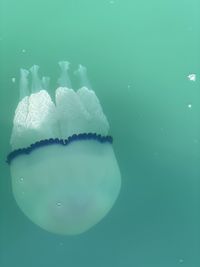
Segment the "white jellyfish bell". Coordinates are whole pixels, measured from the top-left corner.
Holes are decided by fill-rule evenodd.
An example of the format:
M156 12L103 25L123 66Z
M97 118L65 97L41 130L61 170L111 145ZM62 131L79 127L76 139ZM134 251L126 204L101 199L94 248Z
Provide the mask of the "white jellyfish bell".
M109 211L117 199L121 185L121 175L112 145L112 137L108 135L109 125L96 94L90 87L87 79L85 67L79 66L77 73L82 83L82 87L75 92L72 88L68 74L69 62L60 62L61 75L58 81L59 85L55 93L55 105L48 93L49 78L44 76L40 82L38 74L39 66L34 66L30 69L32 76L32 87L30 93L28 86L28 70L21 69L20 90L20 100L15 112L11 141L12 152L8 155L7 159L11 172L13 193L19 207L30 220L44 229L53 233L70 235L79 234L86 231L101 220Z

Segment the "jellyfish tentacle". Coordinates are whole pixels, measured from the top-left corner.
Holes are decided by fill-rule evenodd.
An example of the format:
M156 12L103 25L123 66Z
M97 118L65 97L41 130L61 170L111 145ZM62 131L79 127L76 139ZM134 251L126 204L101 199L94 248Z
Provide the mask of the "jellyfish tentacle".
M92 90L92 88L89 80L87 74L87 68L84 66L80 64L79 65L78 70L74 72L75 76L76 74L80 80L80 87L86 87L90 90Z
M42 88L46 90L47 92L49 89L50 77L48 77L44 76L43 78L42 76Z
M28 79L29 71L25 69L20 69L20 86L19 84L20 90L20 100L19 98L20 102L22 99L30 94L28 86Z
M70 89L72 88L71 83L71 81L69 77L68 70L69 72L69 67L70 63L67 61L61 61L58 63L61 69L61 73L59 78L58 81L58 85L61 87L66 87Z
M35 65L30 68L30 69L32 76L32 83L31 92L33 93L40 92L38 91L42 90L41 81L38 74L39 66L37 65Z

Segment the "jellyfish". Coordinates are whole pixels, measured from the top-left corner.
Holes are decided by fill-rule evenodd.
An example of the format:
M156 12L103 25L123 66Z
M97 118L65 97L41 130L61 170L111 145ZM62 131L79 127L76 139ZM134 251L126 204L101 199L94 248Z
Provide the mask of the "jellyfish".
M15 111L10 141L11 151L6 158L9 165L11 174L13 195L20 209L33 223L50 232L63 235L73 235L80 234L88 230L102 220L111 209L119 195L121 184L121 174L112 145L113 139L109 134L109 123L102 109L100 102L92 88L87 77L87 69L81 64L76 72L81 84L80 89L76 90L72 89L69 73L69 63L62 60L59 64L61 72L58 82L58 87L55 91L55 98L50 97L49 91L49 78L44 76L41 80L38 73L40 66L34 65L29 71L25 69L20 70L19 102ZM29 73L32 77L32 85L29 87Z

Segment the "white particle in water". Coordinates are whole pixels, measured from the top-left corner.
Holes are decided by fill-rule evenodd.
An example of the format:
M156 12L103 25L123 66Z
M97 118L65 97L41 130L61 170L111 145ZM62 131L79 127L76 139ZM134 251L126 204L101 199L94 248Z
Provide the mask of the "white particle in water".
M57 206L60 207L61 206L61 202L57 202Z
M110 4L114 4L115 2L116 1L112 0L110 2Z
M185 261L183 259L179 259L179 263L183 264L182 263Z
M14 77L10 80L14 83L16 82L16 78Z
M26 49L22 49L22 53L26 53Z
M196 80L196 74L190 74L187 76L189 80L195 82Z
M20 179L21 184L24 180L23 178L20 178Z
M188 108L192 109L190 108L192 108L192 104L188 104Z

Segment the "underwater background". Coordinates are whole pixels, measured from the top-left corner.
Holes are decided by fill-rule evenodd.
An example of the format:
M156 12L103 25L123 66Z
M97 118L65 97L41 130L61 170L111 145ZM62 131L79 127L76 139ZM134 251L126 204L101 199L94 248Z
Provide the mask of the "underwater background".
M174 267L178 266L191 267L200 267L200 117L200 85L199 81L200 67L200 2L196 0L150 0L59 0L55 1L37 0L0 0L0 267L47 267L64 266L77 267L81 266L94 267ZM5 163L5 159L10 150L9 142L14 112L19 99L19 68L28 68L35 64L40 65L40 73L51 77L51 91L53 96L60 67L56 63L61 60L71 61L72 75L79 63L86 65L92 86L98 97L111 126L111 133L114 139L114 148L122 176L122 186L120 195L112 210L102 221L85 233L75 236L61 236L49 233L41 229L26 218L17 206L12 194L9 166ZM74 87L79 88L75 76L73 80Z

